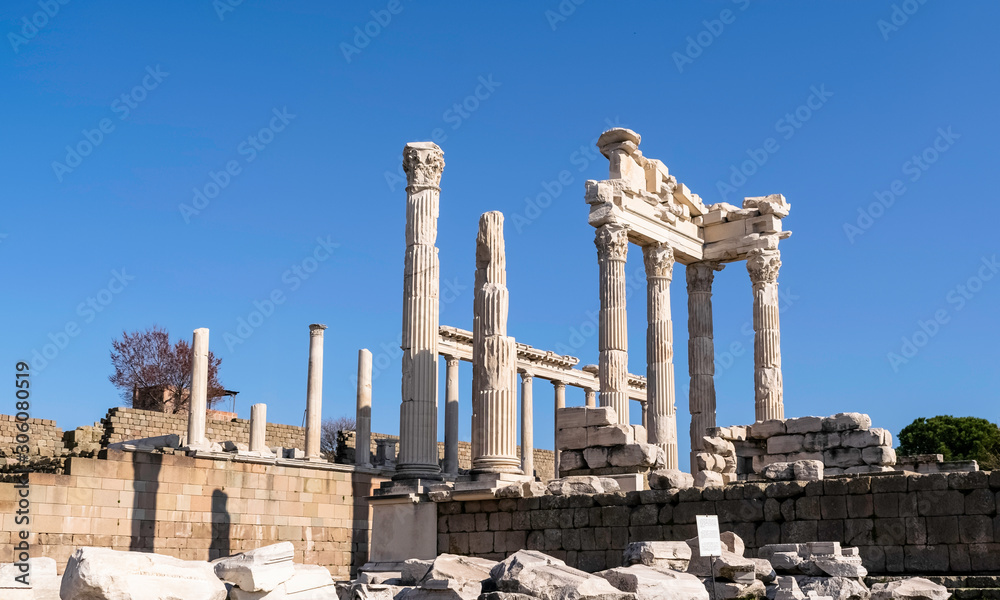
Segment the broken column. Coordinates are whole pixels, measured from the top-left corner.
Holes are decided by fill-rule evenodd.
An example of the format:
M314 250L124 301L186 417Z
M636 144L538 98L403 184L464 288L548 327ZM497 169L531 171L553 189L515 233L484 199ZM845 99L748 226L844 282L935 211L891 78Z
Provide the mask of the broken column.
M478 433L478 452L473 455L472 468L473 473L521 473L520 464L516 449L516 392L514 388L516 368L516 346L514 338L507 336L507 321L509 298L506 282L505 257L502 213L496 211L483 214L480 220L477 241L474 309L473 372L477 411L473 424Z
M757 422L784 418L783 403L783 389L781 369L779 314L779 299L777 285L777 278L781 263L779 250L755 248L747 256L747 267L753 287L753 327L755 332L754 347L755 413Z
M322 388L323 366L323 347L324 331L327 327L321 324L310 324L310 335L307 390L305 453L305 459L320 458L322 426Z
M445 430L444 451L444 473L453 476L457 476L458 470L459 393L459 359L452 356L445 356L446 362Z
M407 176L406 250L404 268L403 324L402 339L402 392L400 414L400 448L395 479L441 479L437 443L437 366L439 330L439 274L438 251L435 245L439 210L440 181L444 165L443 151L431 141L406 144L403 155L403 168Z
M524 475L534 478L533 430L533 392L532 388L533 374L526 370L521 370L521 467Z
M667 243L655 243L643 247L644 262L647 281L647 403L643 404L645 417L643 425L647 427L648 442L664 448L667 469L678 469L678 456L674 384L672 326L669 289L672 278L674 259L673 249Z
M371 450L370 446L371 430L372 382L372 353L367 349L360 349L358 355L357 394L355 450L355 464L360 467L371 467Z
M193 331L192 354L192 378L190 395L187 440L188 446L193 447L205 444L208 377L209 375L209 328L198 328Z
M629 401L627 385L628 367L627 338L626 289L625 265L628 242L626 228L615 224L606 224L597 229L595 241L598 250L600 298L599 329L599 375L600 389L599 402L601 406L609 406L615 409L619 424L629 425Z
M585 388L585 406L589 408L597 408L596 397L596 391L591 388Z
M266 442L266 409L267 407L265 403L258 403L251 406L249 449L250 452L261 452L267 449Z
M565 408L565 384L560 381L553 380L552 382L554 389L554 447L553 451L554 471L554 477L558 479L560 470L560 464L558 446L559 448L559 426L558 417L560 409Z
M686 265L686 273L688 297L688 309L689 349L688 354L690 379L689 398L689 407L691 416L690 435L691 440L690 467L692 474L698 471L694 456L701 445L707 430L716 426L716 398L714 382L714 351L712 297L712 286L715 272L721 270L723 266L713 262L699 262Z

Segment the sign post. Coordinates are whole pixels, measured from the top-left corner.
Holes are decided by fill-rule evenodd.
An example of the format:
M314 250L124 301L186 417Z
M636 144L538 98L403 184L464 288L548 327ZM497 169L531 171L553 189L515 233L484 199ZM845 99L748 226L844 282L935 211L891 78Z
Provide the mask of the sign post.
M715 557L720 556L722 551L720 533L717 515L696 515L699 549L699 555L702 557L710 557L711 570L713 590L713 596L712 600L718 600L715 570Z

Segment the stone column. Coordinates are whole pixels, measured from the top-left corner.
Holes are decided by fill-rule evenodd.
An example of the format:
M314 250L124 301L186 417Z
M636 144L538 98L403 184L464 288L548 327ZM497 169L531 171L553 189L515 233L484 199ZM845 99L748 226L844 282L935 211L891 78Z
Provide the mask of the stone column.
M594 408L597 406L596 399L596 390L589 388L585 388L585 406L589 408Z
M459 467L458 450L459 408L459 359L452 356L445 356L446 364L445 429L444 472L451 476L457 476Z
M477 240L474 309L473 354L473 373L477 412L472 426L478 433L478 453L473 455L472 468L473 473L521 473L516 447L516 346L514 338L507 336L507 320L509 300L506 279L502 213L496 211L483 214L480 220Z
M647 430L647 436L650 429L649 423L650 421L649 417L650 411L648 410L649 404L648 400L640 401L641 413L641 423L643 428ZM671 466L666 468L672 468Z
M554 459L554 477L559 478L559 455L558 442L559 426L558 421L559 409L565 408L565 383L553 380L552 382L554 389L554 447L553 451Z
M620 424L629 424L629 402L627 385L628 365L627 339L626 290L625 266L628 243L626 229L620 225L608 224L597 228L595 240L598 253L600 279L599 356L600 406L613 406Z
M305 451L305 459L320 458L322 427L322 389L323 367L323 347L324 331L327 327L321 324L310 324L310 337L307 388Z
M754 345L755 411L757 422L767 420L784 418L783 403L783 388L781 366L779 315L779 299L777 283L778 274L781 264L779 250L768 250L757 248L748 253L747 266L753 288L753 327L755 332Z
M355 464L360 467L371 467L371 419L372 397L372 353L367 349L360 349L358 355L357 390L355 451Z
M192 347L192 378L189 402L189 417L187 437L188 446L194 447L204 445L206 441L205 437L206 425L207 393L209 370L209 329L205 328L194 329Z
M267 407L265 403L258 403L251 406L249 447L249 451L254 452L260 452L267 449L266 442L266 409Z
M439 267L436 240L440 190L439 186L444 164L442 150L431 141L406 144L403 154L403 168L407 175L406 246L404 269L402 352L402 386L400 414L400 446L395 479L441 479L437 441L437 371L439 324Z
M698 470L693 457L702 447L701 439L705 434L705 430L716 426L716 397L714 383L714 354L712 296L712 286L715 272L724 268L717 263L709 262L700 262L687 265L686 272L688 299L688 327L689 331L688 354L690 379L689 402L691 417L690 433L691 439L690 470L692 474Z
M663 448L666 458L666 469L678 469L678 455L673 357L672 323L669 291L672 278L674 259L673 249L666 243L655 243L643 247L644 262L647 281L647 402L642 404L644 417L642 425L647 426L648 442Z
M535 477L533 447L533 400L532 393L533 375L530 371L522 370L521 375L521 467L524 474L532 478Z

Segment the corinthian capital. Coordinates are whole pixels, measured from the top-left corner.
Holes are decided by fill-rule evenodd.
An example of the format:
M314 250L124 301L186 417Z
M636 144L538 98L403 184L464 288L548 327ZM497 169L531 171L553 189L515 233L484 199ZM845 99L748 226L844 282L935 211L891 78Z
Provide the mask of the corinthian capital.
M438 189L445 164L443 158L443 152L439 146L432 142L410 142L404 147L403 156L403 168L407 176L407 182L411 192L416 192L426 188Z
M643 246L643 253L645 269L647 277L664 277L671 280L673 268L675 262L673 248L667 243L658 242L647 246Z
M723 270L724 266L716 262L705 261L690 264L686 266L686 279L689 292L711 292L714 279L714 272Z
M595 244L597 248L599 260L626 260L627 249L628 245L627 230L621 225L608 224L602 226L597 229L595 239Z
M746 261L748 271L753 284L770 283L776 282L781 264L780 255L780 251L776 250L767 250L758 248L749 251Z

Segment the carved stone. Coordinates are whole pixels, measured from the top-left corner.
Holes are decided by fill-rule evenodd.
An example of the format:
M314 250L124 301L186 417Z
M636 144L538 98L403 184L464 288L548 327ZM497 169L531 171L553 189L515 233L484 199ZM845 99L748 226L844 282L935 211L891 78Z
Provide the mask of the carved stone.
M595 240L598 254L600 279L599 354L600 406L613 406L621 424L629 424L629 401L627 388L628 360L626 300L626 280L625 269L628 241L626 228L610 223L597 228Z
M779 299L777 285L778 272L781 265L779 250L758 249L751 250L747 258L747 267L753 287L753 325L755 333L754 347L755 407L756 421L784 419L780 343L779 310Z
M690 382L689 391L689 408L691 415L690 435L691 439L691 473L697 472L694 455L701 446L701 440L706 434L706 430L716 426L716 399L714 381L714 351L713 326L712 288L715 272L724 268L717 263L707 262L699 262L687 265L686 274L688 297L688 330L689 334L688 353Z
M674 379L672 325L670 303L670 287L675 259L672 247L662 242L642 247L647 281L647 402L643 404L643 426L647 428L649 443L657 445L663 449L666 457L666 468L675 470L678 466L678 457Z
M319 458L320 454L322 431L322 390L323 368L323 350L324 332L327 327L321 324L311 324L310 329L310 337L308 371L306 416L305 455L307 459Z

